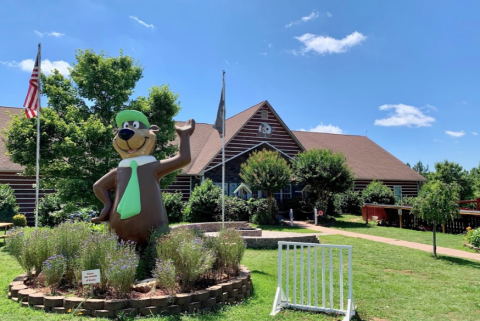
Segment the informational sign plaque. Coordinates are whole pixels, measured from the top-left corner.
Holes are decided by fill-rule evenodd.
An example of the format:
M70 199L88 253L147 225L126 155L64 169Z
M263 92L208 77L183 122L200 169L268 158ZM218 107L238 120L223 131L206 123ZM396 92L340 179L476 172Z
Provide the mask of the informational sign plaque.
M96 270L92 270L82 271L82 284L84 285L91 284L100 283L100 269L94 269Z

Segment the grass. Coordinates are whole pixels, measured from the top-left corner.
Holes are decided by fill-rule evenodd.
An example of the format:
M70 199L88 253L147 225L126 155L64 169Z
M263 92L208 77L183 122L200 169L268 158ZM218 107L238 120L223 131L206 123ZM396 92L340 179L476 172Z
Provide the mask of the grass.
M433 244L433 233L430 231L419 231L407 229L402 229L395 227L391 227L377 226L377 224L369 221L367 226L361 216L342 214L344 215L335 216L336 221L334 226L331 228L364 234L372 235L413 242L431 245ZM437 242L437 246L470 252L474 252L474 251L463 246L464 235L445 234L436 232Z
M406 320L410 321L425 320L477 320L480 312L480 262L476 262L443 256L435 260L430 253L361 239L335 235L321 237L322 243L353 245L353 290L355 303L358 307L359 318L355 320ZM215 312L190 316L162 317L152 317L147 320L267 320L338 320L338 317L292 310L281 311L276 317L268 316L271 310L277 283L277 250L247 250L243 262L251 270L254 290L252 298L237 306L229 306ZM7 299L6 295L8 286L12 279L22 272L16 261L7 254L2 244L0 248L0 260L2 267L0 277L0 319L4 321L57 320L94 320L93 318L68 315L57 315L20 307L19 304ZM108 320L99 318L98 321Z

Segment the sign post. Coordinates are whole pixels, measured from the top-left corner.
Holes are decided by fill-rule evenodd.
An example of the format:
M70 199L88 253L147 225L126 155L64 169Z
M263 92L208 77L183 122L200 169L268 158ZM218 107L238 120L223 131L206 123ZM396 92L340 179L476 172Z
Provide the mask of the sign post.
M82 271L82 284L85 285L90 284L90 294L93 298L94 294L93 289L93 284L98 283L100 283L100 269L94 269L96 270L92 270Z
M293 226L293 209L290 209L289 215L290 219L290 225Z
M314 217L315 225L318 225L318 219L317 210L315 207L314 212Z

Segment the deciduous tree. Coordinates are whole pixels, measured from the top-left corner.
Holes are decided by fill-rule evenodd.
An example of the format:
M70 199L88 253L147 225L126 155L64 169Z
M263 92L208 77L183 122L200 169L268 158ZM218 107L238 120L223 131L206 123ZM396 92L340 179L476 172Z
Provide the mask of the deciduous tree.
M274 193L280 191L291 181L292 173L290 166L284 158L277 152L264 149L261 151L254 151L249 157L246 162L241 165L240 176L244 182L250 186L253 191L263 191L266 193L268 202L268 214L273 217L272 213L273 197Z
M429 182L422 186L419 195L413 203L412 213L421 219L424 220L433 225L433 253L436 258L436 229L437 225L445 223L459 216L459 207L458 203L459 199L459 187L456 183L448 184L442 182L438 180L434 180Z
M129 56L124 56L122 52L116 57L111 57L102 52L96 53L90 50L77 50L76 61L70 71L70 77L65 77L57 71L47 76L42 75L43 93L47 98L48 107L41 108L40 169L42 174L41 187L57 190L61 203L88 204L101 206L92 190L93 183L119 164L120 158L113 148L112 141L115 134L115 117L118 112L125 109L136 109L146 114L152 124L159 126L158 141L154 156L160 159L172 156L177 148L169 144L176 137L173 118L179 111L178 95L173 93L167 85L155 86L150 89L148 97L139 97L130 101L136 83L142 76L143 68ZM29 119L23 116L14 116L10 128L4 132L7 152L11 160L26 167L25 174L30 175L34 174L36 165L36 119ZM175 173L161 180L164 187L175 178Z
M462 166L457 163L446 160L442 162L435 162L435 172L429 175L429 179L434 180L438 180L444 183L448 184L457 183L459 190L459 194L460 200L467 200L472 198L474 194L474 181L472 177L468 171L464 170Z
M316 196L317 200L326 211L326 205L333 194L347 192L353 185L353 174L347 163L346 158L342 153L335 153L327 149L312 149L296 155L292 161L292 166L294 174L295 180L301 184L310 186L311 190Z

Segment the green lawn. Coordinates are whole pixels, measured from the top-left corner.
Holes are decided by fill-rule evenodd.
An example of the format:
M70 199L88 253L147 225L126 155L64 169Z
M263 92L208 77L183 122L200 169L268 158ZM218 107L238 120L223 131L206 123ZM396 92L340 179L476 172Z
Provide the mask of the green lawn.
M430 245L433 244L433 233L429 231L418 231L406 229L402 229L395 227L391 227L377 226L377 223L370 222L367 226L361 216L342 214L344 215L335 216L336 221L334 226L332 228L353 232L390 238L400 240L408 241ZM436 233L437 241L437 246L472 252L474 251L463 246L463 235L459 235Z
M360 318L355 320L406 320L410 321L423 320L477 320L480 313L480 263L466 260L441 256L435 260L430 253L355 238L351 238L337 235L321 236L322 243L353 245L353 275L354 297ZM201 315L173 317L152 317L151 320L299 320L338 320L338 318L312 313L290 310L281 312L275 317L268 316L272 307L276 286L277 250L247 250L243 263L251 269L254 291L253 296L244 303L237 306L229 306L219 311ZM2 265L0 277L0 321L61 320L95 320L91 318L49 314L28 308L21 308L18 304L6 298L7 287L13 278L22 272L17 262L6 253L4 247L0 245L0 261Z

